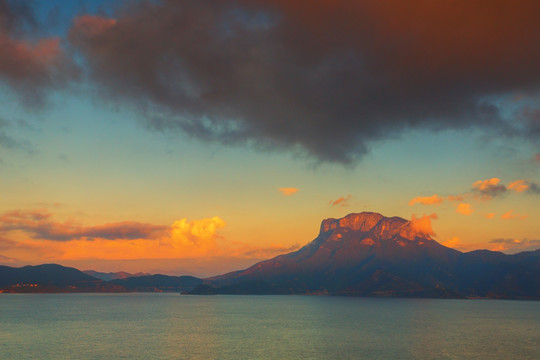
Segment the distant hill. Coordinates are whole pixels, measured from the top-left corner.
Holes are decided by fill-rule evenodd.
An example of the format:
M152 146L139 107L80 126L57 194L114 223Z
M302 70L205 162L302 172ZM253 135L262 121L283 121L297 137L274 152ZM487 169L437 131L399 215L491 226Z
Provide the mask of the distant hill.
M84 270L82 272L93 277L100 279L104 281L107 281L119 279L124 279L130 277L136 277L152 275L153 274L140 272L133 274L121 271L122 272L107 272L109 273L95 271L93 270Z
M319 236L310 243L297 251L260 262L246 269L207 279L191 292L195 294L334 294L338 295L461 298L509 298L540 299L540 251L522 253L511 255L486 250L463 253L443 246L421 231L411 222L398 217L389 218L377 213L364 212L350 215L340 219L327 219L322 222Z
M202 283L202 280L198 278L190 276L170 276L157 274L157 275L142 276L136 277L130 277L123 279L110 280L109 283L121 286L131 291L147 292L160 291L184 291L191 290L196 286Z
M0 290L8 292L97 292L124 291L126 290L114 285L110 285L96 278L86 274L76 269L55 264L45 264L34 266L26 266L18 268L4 266L0 266Z
M191 290L203 280L190 276L149 275L128 277L107 281L97 278L76 269L55 264L45 264L34 266L27 266L19 268L0 266L0 292L107 292L153 292L172 291L181 292Z

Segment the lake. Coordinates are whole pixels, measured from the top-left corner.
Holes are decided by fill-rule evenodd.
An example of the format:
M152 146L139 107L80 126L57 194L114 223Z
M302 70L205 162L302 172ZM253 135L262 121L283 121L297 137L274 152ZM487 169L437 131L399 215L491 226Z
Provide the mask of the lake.
M540 359L540 302L534 301L407 299L363 298L320 296L186 296L170 293L133 293L129 294L0 294L0 359L486 359Z

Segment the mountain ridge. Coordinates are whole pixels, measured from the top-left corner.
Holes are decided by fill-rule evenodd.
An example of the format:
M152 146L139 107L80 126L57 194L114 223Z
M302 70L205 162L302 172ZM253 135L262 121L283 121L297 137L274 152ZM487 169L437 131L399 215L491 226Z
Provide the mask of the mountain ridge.
M204 284L192 292L217 293L250 293L248 283L257 289L255 293L325 293L342 295L439 297L540 298L540 263L540 251L517 256L494 252L480 252L464 253L444 246L431 238L431 229L423 219L406 220L398 217L386 217L378 213L365 212L351 214L339 219L330 218L322 221L319 234L313 241L296 251L257 263L249 268L205 279Z

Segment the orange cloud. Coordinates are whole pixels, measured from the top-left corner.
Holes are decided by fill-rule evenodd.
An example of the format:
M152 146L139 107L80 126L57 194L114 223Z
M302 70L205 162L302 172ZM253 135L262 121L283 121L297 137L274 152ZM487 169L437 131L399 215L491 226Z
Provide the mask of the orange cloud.
M458 237L454 236L441 243L443 245L450 248L461 248L462 246L461 239Z
M529 216L527 215L517 214L514 214L513 210L511 210L501 215L501 219L509 220L512 219L525 219Z
M515 181L510 183L507 187L508 189L513 190L519 193L526 191L529 187L529 186L525 180L517 180Z
M490 179L478 181L472 184L473 190L480 194L483 200L488 200L496 196L502 195L507 190L505 186L500 183L500 178L492 178Z
M220 217L214 217L205 219L190 221L183 219L174 222L171 229L169 242L176 248L191 247L193 246L203 251L207 251L210 249L215 247L215 242L217 234L215 230L225 227L226 223Z
M440 196L436 194L433 195L428 197L416 197L409 201L409 206L412 206L418 203L424 205L437 205L441 204L444 200L443 197Z
M418 233L432 236L436 235L432 228L431 219L439 219L436 213L428 215L423 215L422 217L418 218L413 214L410 221L411 227L414 231Z
M72 222L61 223L52 221L52 214L42 210L15 210L0 215L0 248L2 252L1 262L7 262L15 258L21 263L65 262L99 260L104 261L123 261L161 259L201 259L220 258L257 259L269 257L298 249L299 245L266 244L262 246L256 246L240 242L228 242L218 231L226 226L226 222L219 217L206 218L195 220L179 219L170 226L147 224L127 221L94 226L82 226Z
M339 205L342 207L350 206L349 205L348 201L353 197L350 194L345 197L341 197L333 201L330 201L330 205L334 206Z
M283 193L282 194L286 196L290 196L298 192L300 190L297 188L290 187L292 188L279 188L278 190Z
M484 216L486 217L484 218L491 219L495 217L495 213L488 213Z
M456 211L456 212L467 216L471 215L474 211L471 207L471 204L465 203L461 203L457 206Z
M451 202L460 202L464 200L464 195L458 195L452 196L454 195L449 195L448 197L447 195L447 200Z

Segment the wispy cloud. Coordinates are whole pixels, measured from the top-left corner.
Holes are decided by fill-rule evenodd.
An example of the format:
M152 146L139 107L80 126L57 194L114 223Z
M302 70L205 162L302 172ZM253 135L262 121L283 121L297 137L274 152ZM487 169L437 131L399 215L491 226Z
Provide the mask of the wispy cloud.
M464 200L465 199L465 195L463 195L459 194L461 195L449 195L447 196L447 200L451 202L460 202Z
M522 220L527 218L528 216L529 215L525 215L516 213L512 210L509 211L501 215L501 219L509 220L514 219L520 219Z
M292 187L288 188L280 188L278 189L282 194L286 196L290 196L293 195L299 191L299 189L297 188Z
M7 212L0 215L0 232L5 232L17 230L22 231L33 238L57 241L67 241L77 239L93 240L95 238L110 239L133 239L148 238L160 232L164 231L167 227L158 225L147 224L136 222L127 222L110 223L94 226L83 226L72 221L62 222L56 222L51 219L51 213L42 209L35 210L16 210Z
M444 198L436 194L433 195L428 197L416 197L410 200L409 202L409 206L412 206L416 204L429 205L437 205L441 204L444 200Z
M489 241L489 245L493 245L492 249L496 251L500 251L508 253L514 253L522 251L528 251L533 250L540 249L540 239L531 239L523 238L525 239L507 238L497 238Z
M349 202L352 198L352 194L351 196L350 194L345 197L341 197L335 200L331 200L329 203L330 205L335 206L345 207L349 206Z

